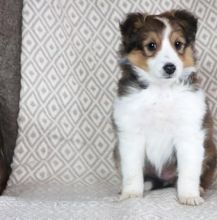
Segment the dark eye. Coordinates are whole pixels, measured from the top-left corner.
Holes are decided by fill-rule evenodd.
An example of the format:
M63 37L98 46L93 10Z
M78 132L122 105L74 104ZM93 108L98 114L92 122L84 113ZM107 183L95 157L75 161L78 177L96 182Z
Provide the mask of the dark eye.
M178 41L176 41L174 45L177 50L181 50L183 48L184 44L182 42Z
M152 42L148 44L147 47L149 51L155 51L157 48L157 44L153 42Z

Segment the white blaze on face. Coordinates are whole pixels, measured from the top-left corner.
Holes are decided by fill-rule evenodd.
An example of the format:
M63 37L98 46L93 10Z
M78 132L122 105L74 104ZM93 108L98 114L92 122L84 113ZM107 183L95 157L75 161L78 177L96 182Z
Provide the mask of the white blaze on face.
M166 73L165 72L163 68L165 65L169 63L175 65L176 69L172 77L172 79L178 79L181 75L183 71L183 64L177 53L171 44L170 39L170 35L172 31L172 29L170 25L166 19L163 19L157 18L165 24L165 28L163 34L163 36L160 49L157 53L156 56L153 57L148 60L149 72L154 78L165 78Z

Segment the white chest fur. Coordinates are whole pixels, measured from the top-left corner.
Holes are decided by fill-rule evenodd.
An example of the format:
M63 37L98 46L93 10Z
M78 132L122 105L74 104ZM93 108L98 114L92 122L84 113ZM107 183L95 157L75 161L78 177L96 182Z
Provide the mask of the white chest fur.
M144 152L148 159L156 168L160 172L163 166L168 160L173 153L175 144L177 139L185 138L186 133L192 135L196 132L201 129L202 122L206 109L204 94L201 90L196 91L192 91L187 86L177 85L170 86L166 85L158 86L160 85L151 85L145 90L141 90L140 92L129 95L129 96L117 98L114 105L114 118L118 128L119 133L124 133L130 136L135 137L139 135L144 137ZM135 146L135 150L137 150L137 146Z

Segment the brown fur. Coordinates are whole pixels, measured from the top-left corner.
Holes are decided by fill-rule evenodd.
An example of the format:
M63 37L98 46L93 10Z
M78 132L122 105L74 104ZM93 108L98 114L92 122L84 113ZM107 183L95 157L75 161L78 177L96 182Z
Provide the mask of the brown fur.
M201 178L201 186L205 189L206 189L212 184L214 176L216 170L217 160L217 153L215 145L213 141L213 124L211 114L208 110L207 113L204 118L203 128L206 129L207 133L207 137L206 137L204 145L205 151L205 157L203 163L202 173Z
M134 50L127 55L127 56L130 62L136 66L137 66L145 70L145 71L149 71L148 70L147 58L144 55L140 50Z
M183 63L183 66L186 67L194 66L195 65L195 61L192 46L191 48L190 46L186 48L183 54L179 55Z

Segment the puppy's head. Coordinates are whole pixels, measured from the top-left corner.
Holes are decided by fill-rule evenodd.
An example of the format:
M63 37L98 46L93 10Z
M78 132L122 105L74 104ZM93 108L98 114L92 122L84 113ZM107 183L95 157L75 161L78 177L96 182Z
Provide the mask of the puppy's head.
M182 77L186 70L195 66L194 49L194 45L197 28L197 19L190 13L184 10L175 10L156 15L152 15L137 13L133 13L129 14L124 22L120 24L120 28L122 36L122 45L121 52L123 56L127 56L130 62L134 65L141 68L151 76L157 79L163 78L174 79Z

